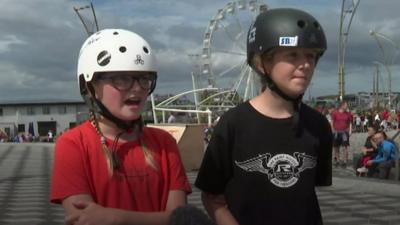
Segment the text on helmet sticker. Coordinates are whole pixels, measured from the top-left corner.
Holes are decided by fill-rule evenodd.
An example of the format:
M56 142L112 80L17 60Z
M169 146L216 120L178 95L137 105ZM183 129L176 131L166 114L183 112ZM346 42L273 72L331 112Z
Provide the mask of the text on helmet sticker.
M280 37L279 40L279 46L297 46L298 44L298 36L294 36L296 37Z
M90 45L95 42L99 40L101 38L99 37L94 37L90 39L89 39L87 43L87 45Z
M255 41L256 31L256 27L254 27L250 30L249 34L249 38L248 36L249 43L254 42Z

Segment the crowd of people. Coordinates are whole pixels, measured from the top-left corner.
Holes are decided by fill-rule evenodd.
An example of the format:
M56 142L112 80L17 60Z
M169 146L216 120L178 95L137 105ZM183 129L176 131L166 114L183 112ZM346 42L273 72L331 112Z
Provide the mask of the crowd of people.
M391 111L384 109L380 111L374 110L369 110L358 112L352 112L349 108L347 102L342 102L337 108L333 107L317 107L317 110L324 114L332 126L333 136L334 166L347 167L349 150L348 149L350 144L349 140L352 133L367 133L367 137L363 146L361 149L356 149L353 155L353 166L356 176L376 177L382 179L388 179L391 170L394 166L399 154L398 146L395 141L390 139L385 132L399 129L400 111Z
M387 132L388 131L398 129L400 128L400 109L394 110L390 110L386 108L379 110L374 109L360 110L347 110L350 114L352 119L351 124L352 122L352 128L351 132L356 133L363 132L367 132L369 126L374 126ZM331 114L336 110L336 106L324 106L318 105L320 106L316 106L316 109L327 117L330 122L331 120Z
M366 140L364 145L361 150L362 153L357 157L355 157L355 163L356 175L358 176L377 177L381 179L388 179L390 174L391 169L395 166L395 163L398 158L398 151L397 144L393 141L389 139L384 131L380 130L373 126L369 126L368 129L368 136Z
M5 142L22 143L41 142L54 142L61 134L62 136L62 132L59 133L55 135L52 130L49 130L46 135L41 136L39 135L33 135L32 133L28 132L20 132L13 136L8 135L7 133L1 130L0 131L0 142Z

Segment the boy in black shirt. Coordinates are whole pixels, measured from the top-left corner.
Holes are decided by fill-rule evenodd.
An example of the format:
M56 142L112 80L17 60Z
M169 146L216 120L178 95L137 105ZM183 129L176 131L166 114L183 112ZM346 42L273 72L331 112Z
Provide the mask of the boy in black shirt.
M375 157L377 153L377 149L372 143L372 137L377 133L378 129L377 127L372 124L368 126L367 131L367 137L364 145L361 150L361 155L354 155L355 168L356 172L356 176L365 176L368 171L367 167L366 169L366 164L367 162Z
M332 185L332 135L329 123L324 116L300 102L311 80L317 62L326 49L326 40L322 28L314 17L303 11L285 8L269 10L260 14L249 30L247 44L247 59L250 66L260 75L263 92L258 96L240 105L224 114L215 128L203 160L195 185L202 190L202 201L210 216L220 225L240 224L245 225L318 225L323 223L315 190L316 185Z

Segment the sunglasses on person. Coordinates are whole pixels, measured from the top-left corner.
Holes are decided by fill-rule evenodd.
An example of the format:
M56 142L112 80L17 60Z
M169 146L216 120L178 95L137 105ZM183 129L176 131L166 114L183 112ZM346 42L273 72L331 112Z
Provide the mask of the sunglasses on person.
M132 88L135 82L137 82L142 89L146 90L150 90L154 88L155 83L157 76L154 74L137 74L133 75L124 73L104 73L97 76L96 75L96 80L111 81L112 86L120 91L126 91Z

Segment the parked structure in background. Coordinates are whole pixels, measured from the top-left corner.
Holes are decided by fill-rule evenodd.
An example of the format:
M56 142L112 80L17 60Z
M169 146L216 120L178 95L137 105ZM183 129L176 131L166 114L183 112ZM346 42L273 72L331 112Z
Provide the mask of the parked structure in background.
M78 123L87 119L88 117L88 110L83 101L70 101L60 100L58 101L28 101L0 102L0 130L2 130L11 138L19 134L29 134L35 137L47 137L50 129L55 136L65 130L73 127Z
M7 134L8 139L11 140L18 135L31 135L42 140L47 141L49 131L51 130L54 137L57 137L60 133L81 123L89 118L87 105L81 100L37 100L33 101L16 101L0 102L0 142L3 138L3 132ZM146 124L150 123L154 123L151 105L151 101L147 101L142 113L143 120ZM169 96L155 94L155 102L158 103ZM188 101L180 101L179 104L187 104Z
M41 137L45 140L50 129L56 137L56 136L65 130L71 128L84 121L88 118L88 109L84 102L80 100L69 101L63 100L58 100L48 101L42 100L40 101L18 101L0 102L0 131L6 133L8 138L12 138L19 134L30 134L34 137ZM352 109L357 109L362 110L375 108L374 103L376 96L374 93L364 92L357 92L359 93L345 95L344 98L349 104ZM312 105L333 106L337 103L337 94L330 96L320 96L307 103ZM146 123L154 123L151 102L148 101L142 115ZM379 93L377 98L381 108L388 104L388 98L387 93ZM395 110L400 108L399 101L400 93L396 92L392 92L392 105ZM156 104L164 101L172 95L163 95L157 94L153 96ZM178 101L176 104L187 110L188 105L194 105L189 98L184 101ZM197 123L194 121L184 121L187 123ZM189 117L194 117L194 114Z
M349 103L350 108L359 110L376 109L383 109L389 105L389 98L388 93L384 92L379 93L369 92L359 92L355 94L348 94L343 96L343 100ZM311 102L307 102L308 104L313 105L321 105L325 106L326 105L330 106L335 105L339 102L336 95L329 95L327 96L320 96L316 98L311 100ZM400 107L400 92L391 92L391 101L392 109L398 110Z

